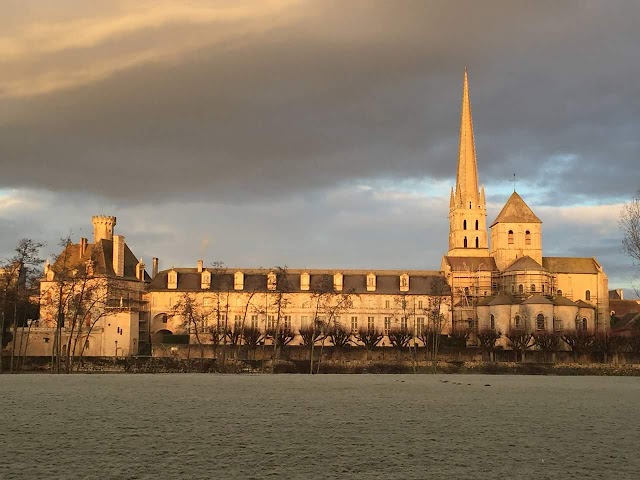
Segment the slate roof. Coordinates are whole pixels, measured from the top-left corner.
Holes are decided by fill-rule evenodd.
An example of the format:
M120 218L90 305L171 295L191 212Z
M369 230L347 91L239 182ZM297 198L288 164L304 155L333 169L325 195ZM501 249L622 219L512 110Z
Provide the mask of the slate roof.
M488 304L492 306L497 305L511 305L518 304L522 303L522 300L516 297L506 294L502 293L495 296Z
M285 291L290 293L307 292L300 289L301 279L301 274L305 272L310 273L310 287L309 292L316 290L323 284L333 287L333 273L343 273L343 288L342 293L365 294L369 293L378 294L394 294L425 295L434 293L434 281L443 282L444 290L441 294L450 295L451 291L442 272L435 271L394 271L334 270L295 270L289 269L285 276L280 276L278 281L286 283ZM210 269L211 275L211 291L228 290L234 291L233 276L236 271L244 272L244 287L242 291L266 292L269 269L234 269L228 268L223 272L217 272ZM152 280L148 287L148 291L206 291L201 288L201 275L196 268L174 268L178 275L178 284L176 289L167 289L167 282L168 274L172 269L160 271ZM376 273L376 291L368 292L366 286L366 278L368 273ZM409 292L400 292L400 276L406 272L409 276Z
M618 332L626 330L635 330L640 328L640 313L632 312L625 314L622 318L618 318L612 325L612 332Z
M598 273L598 264L594 258L574 257L543 257L542 262L543 267L549 271L555 273L585 273L594 274Z
M576 305L577 304L579 308L591 308L591 309L595 308L594 305L591 304L583 300L580 299L576 301Z
M498 223L542 223L540 219L536 216L530 208L519 195L518 193L514 191L492 224L491 227Z
M619 317L626 315L628 313L640 313L640 303L638 303L638 300L621 300L609 299L609 306L611 311L615 312L615 315Z
M541 295L536 294L532 295L522 302L522 304L534 304L538 305L539 304L543 304L552 305L553 303L552 301Z
M516 271L546 271L544 267L534 260L529 256L524 256L517 259L508 267L504 270L505 272Z
M566 297L562 296L556 296L553 301L554 305L559 306L577 306L577 303L574 302Z
M452 271L497 271L497 266L493 257L469 257L445 256L444 258L451 268Z
M125 242L124 252L124 273L123 277L116 277L113 267L113 240L101 239L98 244L87 244L84 255L80 257L81 244L69 244L58 256L52 266L56 271L66 260L67 268L71 269L75 268L84 267L87 261L91 259L95 262L94 267L95 274L118 278L137 280L136 274L136 267L138 260ZM145 281L151 280L145 269Z

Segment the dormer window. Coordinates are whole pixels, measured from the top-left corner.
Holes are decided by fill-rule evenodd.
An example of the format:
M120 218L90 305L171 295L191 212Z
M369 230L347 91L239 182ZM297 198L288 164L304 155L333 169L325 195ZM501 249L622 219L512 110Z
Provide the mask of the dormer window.
M203 270L201 273L201 289L210 289L211 285L211 274L212 273L207 270Z
M308 272L303 272L300 277L300 289L304 291L308 291L310 287L310 276Z
M339 272L333 274L333 289L337 292L341 292L342 290L342 282L343 278L341 273Z
M508 233L508 244L512 245L513 243L514 245L514 234L513 230L509 230Z
M268 273L267 278L267 289L270 290L275 290L277 285L277 277L275 273L271 271L271 272Z
M243 272L239 271L238 271L234 273L234 290L243 290L244 286L244 276Z
M177 289L178 275L176 271L175 270L171 270L168 274L167 279L167 288L170 289Z
M403 273L400 277L400 291L405 292L409 291L409 276L407 273Z
M375 291L376 289L376 277L374 273L369 273L367 276L366 287L367 285L367 291Z

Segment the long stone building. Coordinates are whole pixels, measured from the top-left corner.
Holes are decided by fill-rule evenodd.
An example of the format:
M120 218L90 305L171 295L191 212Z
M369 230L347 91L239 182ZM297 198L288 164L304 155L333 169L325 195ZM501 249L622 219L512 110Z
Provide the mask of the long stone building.
M177 334L190 335L191 342L211 343L222 328L252 327L263 332L285 327L294 332L293 345L302 343L300 332L315 322L340 325L355 335L362 328L379 329L384 336L381 345L390 346L389 333L401 328L414 335L413 342L420 346L419 334L426 329L469 332L471 340L480 331L566 332L571 331L606 332L609 326L608 281L601 265L593 258L544 257L542 245L542 222L515 190L488 229L484 188L479 186L468 78L464 73L456 186L451 190L449 249L442 259L440 271L362 269L279 270L206 267L201 260L193 267L158 271L158 260L154 257L151 277L146 272L143 260L137 260L120 235L114 235L115 217L94 216L94 243L70 244L53 265L47 265L41 288L41 317L30 341L29 354L51 354L51 331L60 319L59 294L65 282L75 285L71 290L77 298L77 271L101 284L101 309L83 320L80 336L87 355L131 355L149 352L149 345ZM71 331L61 340L66 347L77 344ZM65 315L79 315L71 308ZM61 266L62 259L74 260Z

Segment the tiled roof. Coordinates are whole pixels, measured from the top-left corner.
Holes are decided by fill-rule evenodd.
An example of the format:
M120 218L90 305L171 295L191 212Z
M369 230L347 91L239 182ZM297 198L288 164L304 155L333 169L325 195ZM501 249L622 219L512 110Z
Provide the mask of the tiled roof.
M534 304L538 305L539 304L544 304L551 305L554 303L547 298L541 295L535 294L533 295L532 295L522 302L522 304Z
M510 266L505 269L506 272L517 271L545 271L544 267L534 260L529 256L524 256L515 260Z
M497 271L497 266L493 257L469 257L445 256L444 258L451 268L452 271Z
M513 192L513 193L492 224L491 227L498 223L542 223L540 219L536 216L530 208L519 195L517 192Z
M556 296L553 300L554 305L559 306L577 306L577 304L569 299L563 296Z
M113 267L113 241L103 239L97 244L87 244L84 255L80 256L81 244L69 244L57 257L52 267L56 270L65 262L68 269L78 268L85 265L87 261L91 259L95 262L94 267L94 272L99 275L105 275L109 277L116 277ZM136 267L138 260L125 242L124 255L124 276L119 278L137 280L136 273ZM145 270L145 281L151 281L150 277Z
M597 264L594 258L572 257L543 257L542 266L553 273L586 273L595 274L599 272Z

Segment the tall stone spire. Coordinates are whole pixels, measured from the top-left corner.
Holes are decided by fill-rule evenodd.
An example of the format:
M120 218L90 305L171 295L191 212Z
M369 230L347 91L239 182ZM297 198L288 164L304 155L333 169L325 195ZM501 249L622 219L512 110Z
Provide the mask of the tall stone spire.
M486 225L486 210L484 188L478 189L478 183L477 162L475 152L473 125L469 95L468 75L465 67L463 88L457 173L455 190L451 193L449 218L450 222L449 256L483 257L488 256L488 239Z
M479 203L479 194L477 168L471 107L469 96L469 90L467 69L465 68L464 76L461 115L459 148L457 178L456 181L456 203L464 205L471 202L475 208Z

